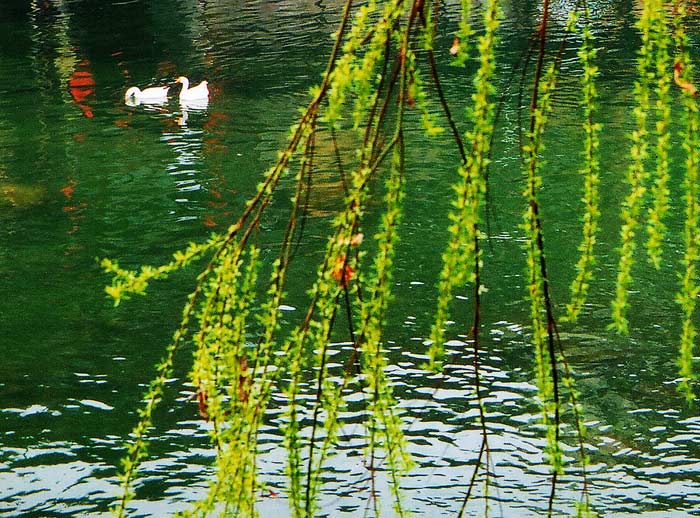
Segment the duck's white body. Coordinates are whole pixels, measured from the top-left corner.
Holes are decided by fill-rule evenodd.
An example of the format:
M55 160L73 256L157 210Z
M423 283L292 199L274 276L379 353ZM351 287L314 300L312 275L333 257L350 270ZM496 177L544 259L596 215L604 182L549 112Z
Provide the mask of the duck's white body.
M206 80L194 87L189 88L189 79L183 76L180 76L175 80L183 85L178 98L182 101L207 101L209 96L208 83Z
M158 87L150 87L142 90L134 86L126 90L125 97L126 102L132 101L147 103L167 102L167 95L169 88L168 86Z

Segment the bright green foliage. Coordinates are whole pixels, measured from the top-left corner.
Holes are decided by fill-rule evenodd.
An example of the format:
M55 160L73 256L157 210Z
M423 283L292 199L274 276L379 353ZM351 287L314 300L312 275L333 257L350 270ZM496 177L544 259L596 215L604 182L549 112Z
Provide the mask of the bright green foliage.
M334 127L338 127L343 119L343 113L348 95L353 95L355 99L352 119L355 128L359 130L379 93L379 85L385 77L386 70L378 72L377 67L384 59L394 25L406 8L405 3L401 0L385 2L382 12L377 15L378 6L376 1L371 1L357 10L347 39L343 45L343 54L338 60L329 77L328 107L323 116L323 121ZM368 39L368 44L362 45Z
M657 265L660 260L660 245L663 232L662 220L667 209L668 133L660 134L668 125L668 63L666 46L664 1L652 0L644 3L641 17L638 24L643 39L638 58L638 76L634 88L637 105L634 110L636 128L632 133L632 144L630 150L631 163L627 175L629 190L622 209L621 245L615 296L612 305L612 328L623 333L628 333L628 320L626 314L628 306L628 289L633 280L631 274L636 246L635 236L648 187L650 173L647 163L649 159L649 116L653 113L650 95L652 79L657 78L657 96L656 111L660 117L657 121L657 145L655 151L657 166L654 194L657 198L650 213L649 225L650 239L647 245L650 259ZM658 57L666 64L657 66L655 62Z
M198 315L198 332L192 337L196 348L191 378L196 383L200 412L208 420L213 423L212 440L217 447L217 477L212 483L207 497L196 504L194 508L183 516L204 516L213 511L217 502L223 501L237 510L238 516L254 516L254 496L257 485L256 474L254 469L256 448L252 442L242 441L247 436L253 436L260 422L251 415L249 404L253 388L248 365L248 353L245 335L246 321L250 310L244 302L254 297L253 290L256 282L259 250L253 246L250 250L246 271L241 271L243 262L236 253L226 255L205 288L203 295L207 302L203 304Z
M649 259L656 269L661 268L662 244L666 229L664 221L669 208L669 155L671 132L669 127L671 119L671 101L670 97L671 75L669 71L672 67L668 50L671 38L665 14L666 2L658 1L654 8L658 10L652 21L650 36L653 42L653 48L654 54L652 58L655 69L655 91L656 100L654 108L656 117L655 132L656 144L654 149L656 166L653 177L653 184L650 190L652 204L648 211L648 220L647 227L648 239L646 245Z
M479 366L479 347L481 296L486 290L481 278L482 255L479 243L482 238L483 212L486 195L486 177L494 132L495 90L493 83L496 66L495 51L501 6L497 0L486 2L483 13L484 33L478 38L479 65L474 78L474 92L471 97L473 104L467 113L471 128L464 136L468 146L459 169L459 182L454 185L455 196L452 202L453 209L450 214L449 241L442 255L443 265L439 281L435 316L431 330L427 369L437 371L443 368L445 357L445 329L450 313L450 308L455 292L470 284L474 287L472 337L474 359L473 363L475 379L474 390L478 405L482 439L481 453L486 452L486 475L484 479L484 496L488 515L489 471L490 458L486 425L486 412L480 389L481 377ZM460 34L463 38L472 33L468 24L469 6L463 3L462 20L460 26ZM480 469L481 452L471 479L473 484ZM466 43L461 43L461 52L466 52ZM463 505L459 517L465 511Z
M471 7L472 0L461 0L461 13L459 27L455 35L455 41L451 50L454 53L455 57L451 64L455 66L464 66L469 58L469 44L473 35L473 31L470 23Z
M685 217L684 240L685 251L682 262L681 287L677 297L683 313L683 326L680 340L679 369L681 380L679 388L686 396L689 403L696 398L691 382L698 379L698 374L694 365L694 352L697 348L698 330L698 315L697 308L700 295L700 281L698 277L700 262L700 109L697 98L685 91L682 98L684 111L683 115L685 126L680 136L686 154L684 187L685 195ZM674 2L674 9L676 13L674 20L674 41L678 50L677 64L681 70L680 78L688 82L692 79L688 40L684 26L686 15L685 3L679 0Z
M592 510L587 502L579 502L576 506L576 511L575 518L596 518L599 516L596 512Z
M120 268L117 262L106 258L100 260L100 266L108 273L113 275L112 284L105 288L106 293L113 298L116 307L123 300L128 300L132 294L145 295L150 280L167 278L169 274L188 265L193 261L197 260L214 248L221 246L223 239L220 235L213 234L211 238L203 244L191 243L185 251L178 251L173 254L174 258L172 262L158 267L142 266L138 273ZM233 227L230 232L236 232Z
M582 90L581 104L583 112L584 146L583 153L584 165L581 170L584 180L583 201L583 236L578 249L580 254L576 267L577 274L571 285L571 301L567 306L567 319L575 323L585 303L595 263L594 247L598 230L598 221L600 216L599 199L599 133L602 125L594 122L597 92L595 82L599 70L594 63L597 52L594 45L595 41L590 26L589 11L587 5L584 9L584 24L581 31L582 41L578 54L583 70L581 82ZM576 16L570 19L570 28L575 31Z
M478 291L484 291L476 274L481 263L478 241L482 236L479 228L482 217L481 212L486 192L486 169L489 163L490 146L494 128L493 116L495 109L492 80L495 67L495 53L496 33L499 23L499 7L497 1L490 1L484 12L484 33L479 39L479 51L480 65L474 80L475 92L472 96L473 106L469 117L473 128L464 136L471 147L464 163L459 169L460 181L454 186L455 198L452 203L454 208L450 216L450 240L442 256L443 266L440 276L436 315L430 337L432 343L428 353L429 357L428 370L440 370L444 358L445 326L449 317L454 291L469 283L479 282ZM463 25L464 34L472 31Z
M526 264L532 333L532 342L535 353L535 374L546 442L545 453L552 472L551 487L547 515L552 517L558 478L564 474L565 460L561 434L566 409L564 396L568 396L575 435L578 440L579 461L582 474L581 500L576 504L576 516L594 516L588 490L587 467L589 463L584 441L583 413L573 375L560 342L545 251L544 227L539 194L544 182L545 129L554 109L552 99L557 87L559 73L558 67L563 49L547 65L546 54L546 38L550 5L545 1L539 32L539 46L530 111L529 126L526 143L523 147L525 186L523 193L526 203L522 227L525 236ZM598 197L599 166L598 161L598 134L600 127L594 121L596 91L594 83L597 71L593 61L595 54L590 30L588 26L589 12L584 1L584 25L582 31L582 42L578 54L583 66L582 101L584 117L583 173L584 181L583 236L577 268L577 276L572 285L572 301L567 308L571 321L575 319L584 303L595 259L593 252L599 214ZM568 31L574 31L579 17L573 12L569 20Z

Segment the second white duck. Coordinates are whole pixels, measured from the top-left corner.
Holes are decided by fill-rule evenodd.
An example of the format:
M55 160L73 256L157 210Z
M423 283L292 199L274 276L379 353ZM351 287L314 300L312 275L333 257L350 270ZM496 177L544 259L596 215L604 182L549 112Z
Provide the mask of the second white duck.
M194 87L189 88L189 79L183 76L179 76L175 81L182 84L182 88L179 95L179 99L182 101L201 101L208 100L209 95L208 84L206 80Z

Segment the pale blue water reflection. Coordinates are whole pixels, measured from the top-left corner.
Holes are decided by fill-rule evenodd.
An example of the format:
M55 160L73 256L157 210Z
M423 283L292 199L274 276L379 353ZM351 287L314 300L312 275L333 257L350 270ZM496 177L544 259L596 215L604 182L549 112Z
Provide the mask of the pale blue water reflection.
M3 361L0 366L0 514L13 517L105 516L117 492L116 469L141 396L177 320L194 272L155 286L149 297L113 308L102 292L106 280L94 258L109 256L131 266L166 261L174 250L230 224L273 159L306 93L322 72L341 2L52 1L10 2L0 29L0 279ZM586 405L592 498L602 516L681 517L700 513L700 420L695 409L685 410L675 387L674 277L640 269L639 300L653 297L658 303L635 307L635 333L624 339L606 332L609 280L616 263L617 217L614 207L624 193L615 180L623 173L629 114L629 87L634 61L634 2L591 2L600 18L602 117L607 126L603 151L605 222L594 297L581 323L561 335ZM440 141L412 150L407 215L397 267L397 304L392 310L390 375L395 380L417 466L404 483L408 506L419 516L456 516L479 450L478 412L473 396L471 359L457 329L448 347L455 364L441 381L420 369L439 269L435 244L445 242L445 217L455 170L455 152L448 143ZM493 465L491 516L542 516L549 492L532 370L522 274L520 177L516 125L517 78L504 73L508 93L500 121L504 128L491 171L491 203L484 317L489 331L482 358ZM207 429L192 401L193 389L182 382L188 370L184 354L168 394L177 403L163 408L157 416L158 428L133 506L140 516L168 516L204 494L214 456L208 444ZM575 116L576 92L572 81L559 94L548 150L552 157L569 158L571 166L548 172L544 194L547 240L557 300L565 301L579 225L573 203L579 196L575 154L569 150L581 134ZM363 454L362 401L357 393L348 393L339 451L329 459L321 508L326 516L366 516L371 485ZM261 437L261 516L289 515L284 495L284 454L277 428L286 400L276 395ZM211 81L212 96L208 106L192 109L173 100L160 106L125 106L122 95L127 85L165 84L182 73ZM533 2L507 3L502 50L505 70L521 57L537 12ZM330 173L319 182L302 258L314 259L327 217L342 199L342 186ZM279 212L263 222L260 243L271 248L278 240L286 201L279 197ZM441 70L456 108L465 101L462 69ZM566 510L577 497L581 474L572 470L562 482L558 503ZM451 41L452 18L441 33L445 53ZM467 516L483 515L483 499L470 505ZM666 275L678 258L672 241ZM301 312L291 302L287 310L291 320ZM412 130L413 141L424 141L421 132ZM578 66L567 56L564 68ZM304 288L301 278L289 290Z

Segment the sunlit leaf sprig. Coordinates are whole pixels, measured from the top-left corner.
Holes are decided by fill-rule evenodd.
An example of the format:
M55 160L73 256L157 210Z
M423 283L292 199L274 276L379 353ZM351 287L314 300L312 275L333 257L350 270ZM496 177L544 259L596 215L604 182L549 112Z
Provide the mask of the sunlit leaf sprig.
M425 91L422 78L421 73L416 64L416 57L414 51L407 49L406 56L408 71L410 78L407 93L407 99L410 104L415 106L421 111L421 122L428 136L435 136L443 132L444 128L437 123L437 113L432 110L428 101L428 96Z
M652 58L655 69L655 80L654 91L656 99L655 106L655 135L654 158L656 166L653 171L652 184L650 189L651 205L648 210L647 232L648 236L646 247L649 260L657 270L661 268L662 246L666 230L665 218L669 210L669 201L670 163L669 153L671 146L671 102L670 91L672 74L669 72L672 66L668 48L671 44L671 37L665 13L667 1L659 0L655 7L659 12L653 19L653 23L651 27L651 37L654 43L654 54Z
M698 345L698 299L700 295L700 281L699 277L700 261L700 107L698 103L697 90L693 83L692 67L689 52L689 43L685 28L687 12L685 2L680 0L674 1L673 38L678 53L675 60L674 75L676 84L682 88L682 116L684 124L680 136L686 156L683 187L685 195L684 255L681 264L681 286L676 300L681 307L683 316L678 364L681 381L679 387L689 403L695 401L696 397L693 385L699 378L694 359Z
M581 103L583 114L584 146L582 155L584 162L581 172L584 179L584 184L582 200L583 204L583 221L582 238L578 248L580 255L576 267L577 274L571 285L571 301L567 306L567 318L571 321L576 321L585 303L595 263L594 247L596 243L600 213L599 198L600 167L599 162L599 135L602 124L595 122L597 94L595 83L599 68L594 64L597 52L592 32L588 4L584 7L583 22L581 30L581 45L578 52L583 71L581 79L582 96ZM569 30L575 30L579 17L574 14L569 21Z
M656 27L665 15L662 0L652 0L644 2L642 13L637 25L641 33L642 40L637 62L637 78L634 85L636 105L634 112L636 126L631 135L630 157L631 161L626 177L629 189L622 206L622 224L620 235L621 242L615 293L615 297L612 302L612 328L626 334L630 328L627 317L628 301L628 289L632 282L632 269L636 244L635 236L648 187L650 173L648 167L650 140L648 117L653 112L650 98L651 82L655 75L656 68L654 62L656 44L655 35L659 35Z
M494 130L495 101L493 97L494 88L492 82L495 69L495 54L496 32L499 25L499 6L497 0L488 3L484 13L485 32L479 39L479 68L474 79L475 91L472 96L473 106L468 113L472 128L465 136L468 148L465 163L459 168L460 182L454 185L455 197L452 203L454 208L449 217L452 222L449 227L450 239L442 256L443 266L440 276L434 322L431 328L428 369L440 371L444 358L445 329L450 313L454 291L470 283L477 283L476 292L480 293L484 290L477 275L481 263L478 242L482 237L480 229L482 210L486 192L486 169L489 163L491 141ZM463 20L462 33L472 33Z
M545 1L537 38L539 48L535 67L527 139L523 147L526 186L523 193L526 203L522 226L525 235L526 265L533 345L535 353L535 374L546 440L545 452L552 474L547 514L552 517L559 477L564 473L565 457L561 437L565 395L570 403L575 434L577 438L583 482L580 500L576 503L577 517L593 516L588 487L588 458L584 440L585 431L583 414L573 376L560 340L547 263L539 192L543 184L545 130L553 109L552 99L559 80L559 68L566 41L561 43L558 53L547 64L546 55L549 18L549 2ZM581 46L578 53L583 65L584 75L582 80L585 142L584 147L584 235L580 249L578 275L572 288L574 312L579 311L584 299L593 259L593 246L598 215L597 192L598 175L597 138L598 127L593 121L595 102L595 83L596 69L592 61L595 55L588 29L589 15L587 3L583 1L584 24ZM572 13L569 20L569 29L574 30L578 19L578 13Z
M347 369L341 386L332 384L327 368L331 327L341 294L355 294L358 288L353 279L355 275L362 279L365 295L359 307L360 321L355 346L362 356L361 364L363 384L368 395L368 461L374 482L376 456L379 449L384 449L396 513L404 516L400 495L400 478L411 466L399 416L395 413L391 386L384 370L386 363L381 345L382 328L391 290L391 271L401 209L404 146L402 130L407 88L414 71L408 59L400 59L398 73L383 84L386 88L385 100L381 101L377 96L365 99L375 104L362 109L369 117L358 167L351 176L351 185L345 201L345 210L335 218L335 233L328 241L326 257L317 274L317 279L311 292L315 310L307 315L308 328L298 330L294 336L301 338L292 350L296 351L294 358L301 358L302 340L308 339L316 351L316 397L311 409L312 429L305 455L307 464L305 482L298 475L294 484L306 497L298 500L290 494L295 516L313 516L316 510L316 502L325 458L336 440L339 413L342 406L341 390L351 380ZM393 157L387 182L386 206L380 231L376 236L378 251L375 257L373 275L360 277L359 256L352 250L362 242L360 228L370 179L390 152ZM386 145L379 147L379 129L386 116L387 101L393 92L399 100L395 132ZM299 468L304 455L297 427L290 418L287 430L287 445L297 450L291 454L289 472ZM394 28L400 56L407 56L409 37L416 15L415 8L408 17L402 33ZM298 414L305 411L294 402L300 382L302 369L297 369L290 385L290 413ZM317 437L320 416L323 416L323 437ZM377 493L372 490L372 498L376 503Z
M117 261L106 258L100 259L100 265L105 272L113 275L112 283L104 289L114 301L115 306L128 299L135 294L144 296L151 280L166 279L170 274L187 266L192 262L198 260L214 249L218 248L224 242L224 237L218 234L213 234L209 240L203 243L190 243L184 251L176 251L173 255L173 260L166 264L155 267L147 265L143 266L137 271L121 268ZM233 228L229 231L236 232Z

